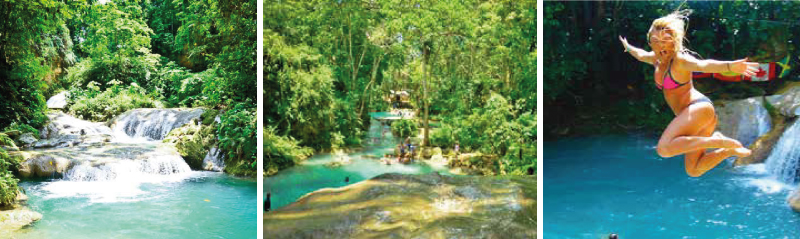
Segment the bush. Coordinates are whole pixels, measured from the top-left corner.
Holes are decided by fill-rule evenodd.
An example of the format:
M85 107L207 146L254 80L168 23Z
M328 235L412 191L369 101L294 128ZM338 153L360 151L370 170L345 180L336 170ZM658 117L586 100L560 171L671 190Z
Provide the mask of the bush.
M288 136L280 136L275 134L275 127L268 127L264 129L264 139L263 144L265 159L263 166L265 171L268 176L276 173L280 170L290 167L313 154L313 149L309 147L304 147L300 146L300 141Z
M39 130L29 125L21 123L15 122L12 123L12 124L7 127L3 130L4 132L17 131L20 133L18 134L32 133L38 140L39 138Z
M221 121L217 133L219 141L219 148L227 156L225 160L225 172L236 175L243 176L255 176L256 172L257 142L257 118L255 105L249 102L236 104L232 109L225 112L221 117Z
M416 136L419 132L418 126L414 120L401 119L393 122L391 126L393 135L402 139L404 139L407 137L411 137Z
M19 180L14 177L11 171L16 169L18 166L18 162L10 157L5 149L0 148L0 206L10 205L14 202L19 191L18 185L17 184ZM8 146L15 147L13 141L6 134L0 133L0 146Z
M100 91L99 84L92 82L88 84L85 90L74 89L70 94L68 101L69 113L75 116L86 120L97 121L107 121L120 114L132 109L143 108L163 108L163 103L155 99L155 96L148 95L145 90L134 83L127 87L121 86L119 81L109 81L106 91Z
M434 129L430 132L430 142L432 146L437 146L443 148L452 148L455 143L454 135L454 131L451 125L442 122L442 127Z

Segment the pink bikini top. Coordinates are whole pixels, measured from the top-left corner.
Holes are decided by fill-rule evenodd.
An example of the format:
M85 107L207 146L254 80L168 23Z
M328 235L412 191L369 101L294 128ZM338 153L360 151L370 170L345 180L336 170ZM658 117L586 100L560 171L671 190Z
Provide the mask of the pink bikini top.
M671 66L673 62L674 58L670 62L667 69L662 81L663 86L656 83L657 88L660 90L668 89L667 90L675 89L688 83L689 82L680 83L674 80L674 78L671 73Z

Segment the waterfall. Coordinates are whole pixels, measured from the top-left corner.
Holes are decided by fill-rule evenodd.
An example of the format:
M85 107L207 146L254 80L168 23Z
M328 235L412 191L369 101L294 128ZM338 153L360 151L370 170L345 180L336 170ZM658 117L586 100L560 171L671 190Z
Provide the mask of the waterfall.
M397 141L392 134L391 130L391 126L389 124L390 121L380 121L372 118L369 129L366 135L366 142L363 143L366 145L372 146L376 146L393 147L397 142Z
M203 161L203 169L213 171L215 171L222 172L225 166L224 163L224 156L221 152L217 147L213 147L208 153L205 157Z
M101 163L95 165L90 161L85 161L80 164L73 167L64 174L64 179L70 181L104 181L125 180L146 181L151 176L177 175L191 172L190 168L180 156L172 152L157 152L146 153L143 159L133 160L129 159L105 160Z
M187 123L199 118L203 113L204 109L137 109L126 112L115 119L113 129L115 138L119 140L126 141L131 139L160 140L164 138L171 130L182 126Z
M800 163L800 136L800 120L795 120L795 122L783 132L781 137L774 147L768 158L765 161L766 168L780 180L786 182L792 183L798 181L798 174Z

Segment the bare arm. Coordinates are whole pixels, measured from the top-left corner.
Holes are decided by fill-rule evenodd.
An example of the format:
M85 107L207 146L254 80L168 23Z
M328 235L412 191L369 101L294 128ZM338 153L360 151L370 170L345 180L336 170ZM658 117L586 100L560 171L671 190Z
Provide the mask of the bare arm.
M700 60L688 54L681 54L678 56L680 67L688 71L694 72L717 73L732 72L748 76L753 76L758 70L758 63L752 62L747 62L747 58L734 61L722 61L710 59Z
M628 43L626 39L620 36L619 38L625 49L625 51L630 53L633 57L642 62L644 62L652 65L654 61L655 54L651 51L646 51L642 49L633 46Z

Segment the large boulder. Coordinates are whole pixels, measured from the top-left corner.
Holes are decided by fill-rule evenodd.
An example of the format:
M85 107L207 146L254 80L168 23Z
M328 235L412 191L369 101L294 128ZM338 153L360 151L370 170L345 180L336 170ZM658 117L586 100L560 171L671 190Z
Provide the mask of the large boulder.
M788 203L791 208L796 212L800 213L800 187L799 189L792 193L788 199L787 200Z
M759 97L753 97L748 99L720 102L715 109L718 117L718 122L717 127L720 132L727 136L738 140L745 146L749 145L756 141L760 136L766 134L772 127L772 120L767 110L763 104L763 98Z
M19 173L21 177L26 178L36 177L59 178L71 168L74 164L73 160L65 157L61 157L57 154L52 154L44 152L34 151L20 151L19 155L23 157L19 167Z
M791 83L786 86L778 91L776 95L770 96L766 98L776 109L781 115L788 117L800 116L800 83Z
M0 238L13 238L12 233L41 219L42 218L42 214L31 210L27 207L25 205L27 201L27 196L23 193L20 192L17 197L15 204L0 208Z
M291 204L266 213L263 220L265 238L536 238L537 216L536 200L537 190L535 177L480 177L444 176L434 173L425 175L384 174L368 180L344 187L323 189L310 193Z
M164 139L163 142L168 143L174 143L179 153L189 165L192 169L201 170L206 168L204 163L205 159L209 154L216 141L216 124L208 126L200 124L195 121L191 121L183 126L172 130Z

